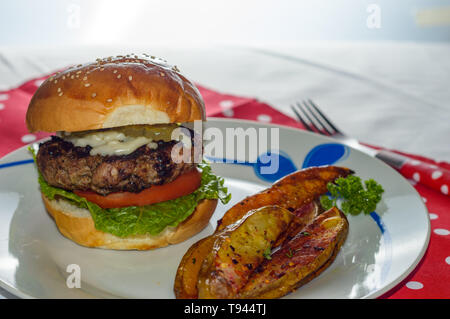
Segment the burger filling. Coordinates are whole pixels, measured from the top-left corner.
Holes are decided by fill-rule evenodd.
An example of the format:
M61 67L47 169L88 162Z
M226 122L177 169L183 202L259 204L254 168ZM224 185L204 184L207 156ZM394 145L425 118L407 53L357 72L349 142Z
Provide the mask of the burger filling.
M51 200L64 200L90 211L97 229L122 237L147 234L156 235L168 227L175 227L192 213L199 202L204 199L219 199L226 203L230 198L223 186L223 180L212 173L210 167L205 163L194 163L193 147L190 152L190 160L179 161L179 148L173 150L181 140L185 141L186 135L173 140L172 133L178 125L159 125L155 126L137 125L111 129L72 133L60 132L49 140L40 145L35 159L39 172L39 180L42 193ZM194 135L190 134L190 146Z
M174 162L171 155L172 149L177 142L173 141L167 142L163 141L151 142L141 146L131 153L124 155L100 155L91 151L95 148L89 145L79 146L59 137L53 136L50 140L40 145L39 151L37 155L37 165L42 175L49 185L72 191L77 190L85 191L90 190L103 195L123 191L137 193L153 185L159 185L169 183L188 171L195 169L196 165L192 161L187 163L183 162L179 163Z

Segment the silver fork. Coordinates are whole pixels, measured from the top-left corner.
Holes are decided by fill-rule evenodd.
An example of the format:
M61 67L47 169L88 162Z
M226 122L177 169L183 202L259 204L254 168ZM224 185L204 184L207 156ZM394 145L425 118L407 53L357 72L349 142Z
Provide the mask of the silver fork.
M344 144L348 145L365 153L371 156L379 159L393 167L400 170L409 159L401 155L385 150L379 151L365 146L359 143L358 140L347 135L328 119L315 103L309 99L300 103L298 102L290 106L299 120L307 130L319 134L328 136L333 138Z

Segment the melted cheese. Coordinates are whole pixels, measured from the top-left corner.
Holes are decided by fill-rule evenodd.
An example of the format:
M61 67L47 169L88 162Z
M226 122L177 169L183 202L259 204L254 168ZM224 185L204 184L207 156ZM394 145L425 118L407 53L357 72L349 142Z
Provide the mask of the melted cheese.
M84 147L88 146L92 147L89 155L99 155L103 156L110 155L126 155L130 154L143 145L147 145L149 148L156 149L157 145L151 138L143 136L134 137L128 136L121 132L112 130L106 131L98 131L82 135L82 136L73 135L66 133L64 134L63 138L68 141L79 147Z

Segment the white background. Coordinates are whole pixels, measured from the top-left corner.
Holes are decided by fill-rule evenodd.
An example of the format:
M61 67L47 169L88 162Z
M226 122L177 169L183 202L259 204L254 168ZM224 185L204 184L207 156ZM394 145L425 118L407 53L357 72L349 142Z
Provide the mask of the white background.
M192 0L188 1L156 0L18 0L10 1L2 0L0 6L0 45L86 44L128 44L153 45L157 44L210 45L217 44L240 45L296 44L306 41L376 41L382 40L405 41L450 41L450 2L443 0L323 0L319 1L269 0ZM367 19L371 9L370 5L377 5L381 12L381 28L371 29L367 27Z

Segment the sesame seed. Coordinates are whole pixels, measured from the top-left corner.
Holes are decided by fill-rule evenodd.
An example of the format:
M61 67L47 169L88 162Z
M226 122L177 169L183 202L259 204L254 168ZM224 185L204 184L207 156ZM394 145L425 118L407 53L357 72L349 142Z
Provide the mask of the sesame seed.
M92 95L92 98L94 98L96 97L96 93L92 93L91 97Z
M61 88L59 88L58 87L57 92L61 92Z
M71 75L70 78L73 79L76 77L73 75Z
M163 78L165 75L165 74L161 72L160 74Z
M55 80L54 83L56 84L58 81L59 80Z
M119 71L115 70L113 72L114 74L118 72Z
M66 77L64 76L62 76L63 81Z
M111 101L112 103L112 99L107 99L106 102L110 103Z
M117 77L119 80L121 77L120 73Z
M129 81L132 81L132 76L130 76L128 77Z
M99 71L104 71L105 68L103 67L99 69L101 70Z
M63 94L63 92L61 92L57 95L60 96L64 95Z
M78 74L82 73L82 71L80 70L75 73Z
M87 76L84 76L83 79L85 82L87 80Z
M87 83L83 86L88 87L92 84L88 83Z

